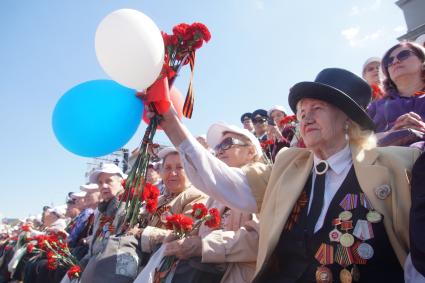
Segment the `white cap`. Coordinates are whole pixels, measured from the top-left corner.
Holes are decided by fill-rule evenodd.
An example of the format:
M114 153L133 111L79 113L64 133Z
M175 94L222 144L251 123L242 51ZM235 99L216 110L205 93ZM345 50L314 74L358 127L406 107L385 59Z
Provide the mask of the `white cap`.
M99 168L92 172L89 178L89 182L92 183L97 183L99 175L99 174L103 173L112 174L118 174L124 179L128 178L127 177L127 175L123 173L123 171L116 165L112 163L105 163L107 164L103 164L101 168Z
M89 183L89 184L82 185L80 186L80 190L86 192L94 192L98 191L99 188L97 184L93 183Z
M364 73L365 69L367 66L368 65L371 63L376 62L381 63L381 58L377 57L371 57L367 59L363 65L362 69L362 73Z
M415 42L421 45L422 46L424 46L425 40L425 34L424 34L420 35L420 36L416 38Z
M173 147L166 147L162 149L158 152L157 156L162 160L168 155L173 152L178 153L177 149Z
M263 154L261 146L258 140L252 133L245 129L243 129L234 125L230 125L223 122L218 122L211 125L207 133L207 141L210 146L214 148L221 142L224 132L230 132L242 135L248 138L252 143L255 147L258 155L262 156Z
M267 113L269 117L271 117L271 113L276 110L280 111L286 114L287 116L288 112L284 106L279 105L275 105L273 106L269 109Z
M55 213L61 217L64 217L66 213L66 210L67 206L65 205L60 205L52 208L50 208L46 211Z
M78 191L80 192L75 192L70 195L70 197L75 199L76 198L84 198L86 196L87 192L85 191Z

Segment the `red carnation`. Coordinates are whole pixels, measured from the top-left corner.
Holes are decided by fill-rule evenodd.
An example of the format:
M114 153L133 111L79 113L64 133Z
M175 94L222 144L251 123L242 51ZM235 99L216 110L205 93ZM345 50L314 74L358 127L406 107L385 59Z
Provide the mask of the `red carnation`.
M204 204L200 203L195 203L192 208L192 216L197 219L201 219L207 215L208 214L208 210Z
M209 216L208 214L207 219L209 220L205 221L205 225L209 227L210 228L217 228L220 224L221 221L220 214L217 208L211 208L209 211Z
M80 266L76 265L73 265L67 272L68 277L72 280L73 279L78 278L80 275L81 270Z
M174 214L170 216L165 217L167 222L166 225L167 230L168 229L173 229L183 233L189 232L192 230L193 222L192 218L186 216L182 214Z
M206 42L208 42L211 38L211 34L207 27L203 24L198 22L196 22L191 25L191 30L192 28L195 32L195 37L197 38L201 38Z
M297 120L295 115L289 115L291 116L287 116L283 118L282 119L279 123L280 128L281 127L289 123L295 122Z
M145 187L143 191L143 200L153 199L157 199L159 197L160 193L159 189L155 186L150 183L146 183Z
M34 245L30 243L30 244L27 245L27 253L32 253L33 249L34 249Z
M22 227L22 231L27 232L31 231L30 230L30 229L29 225L23 225Z
M182 38L185 37L187 30L190 26L189 25L185 23L181 23L173 27L173 34L177 36Z
M149 213L152 214L156 211L158 203L157 200L152 199L148 199L146 202L146 208Z

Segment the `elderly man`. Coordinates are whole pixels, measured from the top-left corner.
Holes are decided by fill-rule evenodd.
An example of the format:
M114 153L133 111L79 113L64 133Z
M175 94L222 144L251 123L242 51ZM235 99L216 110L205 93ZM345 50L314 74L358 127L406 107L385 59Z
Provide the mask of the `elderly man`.
M89 262L90 258L102 252L110 235L114 234L115 230L116 224L119 219L115 219L118 209L119 201L118 196L123 190L122 181L127 177L117 165L113 164L103 164L102 167L94 171L90 176L89 181L98 184L100 195L103 201L98 204L98 214L96 214L94 221L93 229L89 243L89 252L82 260L82 265ZM84 275L88 268L87 267L83 274Z

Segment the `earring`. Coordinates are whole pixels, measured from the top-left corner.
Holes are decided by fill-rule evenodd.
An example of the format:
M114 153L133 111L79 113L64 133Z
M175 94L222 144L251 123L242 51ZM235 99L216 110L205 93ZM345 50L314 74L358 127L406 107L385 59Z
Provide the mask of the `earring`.
M348 131L349 126L347 122L344 126L345 134L345 138L348 142L349 138Z

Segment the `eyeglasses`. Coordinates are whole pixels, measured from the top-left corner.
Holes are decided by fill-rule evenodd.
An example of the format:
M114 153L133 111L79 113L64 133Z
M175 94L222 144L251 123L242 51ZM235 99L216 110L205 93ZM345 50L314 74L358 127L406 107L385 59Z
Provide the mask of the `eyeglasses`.
M387 68L394 64L394 60L396 57L399 62L403 61L407 59L412 55L416 55L415 54L412 50L402 50L395 56L389 56L386 58L384 58L383 63L386 68Z
M253 120L253 124L261 123L262 124L266 122L267 120L267 118L259 117L258 118L254 118Z
M215 152L217 152L224 151L229 149L234 145L248 146L247 145L246 143L235 138L229 137L227 138L226 138L219 144L214 148Z

